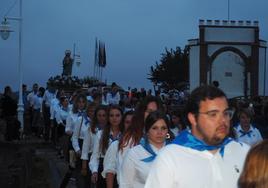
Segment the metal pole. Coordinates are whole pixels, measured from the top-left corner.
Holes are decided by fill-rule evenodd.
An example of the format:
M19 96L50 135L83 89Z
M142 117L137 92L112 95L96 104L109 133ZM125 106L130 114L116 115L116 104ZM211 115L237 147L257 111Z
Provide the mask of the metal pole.
M24 116L23 118L24 113L24 109L22 87L22 26L23 22L22 15L22 0L20 0L19 15L20 15L19 26L19 97L17 113L18 113L18 120L20 121L21 125L21 133L23 133L24 129Z
M266 62L267 64L266 59L267 51L266 53L267 48L265 46L265 60L264 64L265 62L264 75L264 91L263 96L268 95L268 90L266 94L266 83L267 85L266 81L267 82L266 72L267 74L266 69L267 71L267 66Z
M228 0L228 21L230 21L230 0Z

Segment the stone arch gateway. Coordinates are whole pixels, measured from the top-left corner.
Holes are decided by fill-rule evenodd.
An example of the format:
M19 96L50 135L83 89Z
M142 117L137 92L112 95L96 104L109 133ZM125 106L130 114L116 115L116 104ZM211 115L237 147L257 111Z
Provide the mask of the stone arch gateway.
M190 91L201 84L211 84L215 79L220 83L219 87L225 91L228 97L256 95L268 95L268 79L266 75L268 71L268 66L266 62L266 41L260 40L259 37L259 29L257 21L241 21L199 20L199 39L188 39L190 67L189 66L190 74Z

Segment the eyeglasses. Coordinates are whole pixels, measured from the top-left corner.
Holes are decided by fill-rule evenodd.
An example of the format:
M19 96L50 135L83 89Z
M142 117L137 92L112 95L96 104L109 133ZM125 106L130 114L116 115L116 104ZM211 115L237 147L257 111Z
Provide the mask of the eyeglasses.
M232 109L226 109L225 111L221 112L217 110L213 110L205 112L198 112L198 114L208 115L207 116L208 118L212 120L216 120L220 118L220 116L221 114L223 118L227 120L231 120L234 114L234 110Z
M155 111L156 110L150 109L148 109L144 112L151 113Z

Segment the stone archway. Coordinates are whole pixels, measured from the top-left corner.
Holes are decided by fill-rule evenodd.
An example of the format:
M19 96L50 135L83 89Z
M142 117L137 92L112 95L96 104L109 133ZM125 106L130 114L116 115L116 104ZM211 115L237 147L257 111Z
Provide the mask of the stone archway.
M231 96L236 96L241 95L248 96L249 92L249 88L250 82L247 81L251 80L248 78L250 74L248 74L250 69L249 68L249 60L250 58L245 55L242 51L234 47L228 46L219 49L214 52L208 59L208 67L207 78L208 84L215 80L220 81L220 87L225 91Z

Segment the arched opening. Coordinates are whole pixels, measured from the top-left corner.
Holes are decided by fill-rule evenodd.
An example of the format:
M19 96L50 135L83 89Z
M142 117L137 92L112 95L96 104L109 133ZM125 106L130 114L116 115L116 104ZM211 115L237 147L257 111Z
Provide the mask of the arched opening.
M225 47L216 51L209 59L209 67L207 76L208 82L211 83L215 80L219 82L219 87L226 93L228 97L241 96L247 96L249 92L250 84L250 75L247 70L248 70L247 56L236 48L232 47Z

